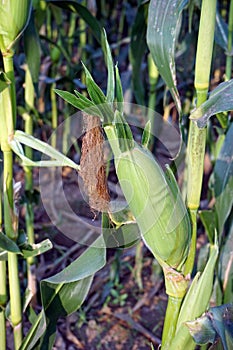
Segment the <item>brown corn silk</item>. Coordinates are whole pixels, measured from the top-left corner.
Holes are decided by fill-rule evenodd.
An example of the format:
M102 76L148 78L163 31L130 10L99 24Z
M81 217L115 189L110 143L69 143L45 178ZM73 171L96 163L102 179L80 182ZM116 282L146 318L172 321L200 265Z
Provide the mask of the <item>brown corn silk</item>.
M84 189L88 197L89 204L93 211L103 212L108 210L110 198L107 185L106 172L106 168L104 160L104 139L100 123L99 117L90 115L84 114L83 118L84 120L84 126L85 134L83 138L82 143L80 165L80 174L82 178L84 186Z

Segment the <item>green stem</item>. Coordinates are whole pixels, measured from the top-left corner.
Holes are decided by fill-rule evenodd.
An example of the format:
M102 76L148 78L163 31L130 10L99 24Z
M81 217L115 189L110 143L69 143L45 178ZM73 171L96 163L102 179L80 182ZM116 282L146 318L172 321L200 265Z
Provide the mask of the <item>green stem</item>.
M136 248L135 260L134 273L136 282L138 286L141 291L143 290L142 276L143 260L143 245L141 240L137 245Z
M68 33L69 42L68 50L71 57L72 55L72 51L74 46L73 46L75 35L76 25L76 21L77 17L76 13L71 13L70 16L69 28Z
M149 83L149 94L148 109L148 113L147 117L151 124L152 135L153 135L155 124L155 116L156 96L157 98L156 91L156 86L158 81L159 75L158 69L157 68L152 58L151 54L149 54L148 57L148 63ZM148 148L152 150L154 142L154 137L152 137ZM156 123L161 123L161 121L157 119ZM159 127L160 129L160 125L156 125L157 131Z
M9 284L10 298L11 320L13 326L14 334L14 336L15 350L19 348L22 342L22 312L20 292L19 276L18 263L17 255L14 253L8 253L8 264Z
M0 349L5 350L6 348L6 333L5 314L5 305L7 301L7 296L6 275L6 262L4 261L0 261L0 335L1 333L0 340ZM2 196L3 192L2 183L0 185L0 232L3 232L3 223L2 216L3 212L2 203ZM0 132L0 146L1 144L2 136L2 132ZM2 174L2 165L0 166L1 170L1 176ZM1 105L2 100L0 104Z
M87 37L86 30L86 25L85 21L81 18L79 19L79 23L80 37L79 35L80 45L79 45L81 52L81 58L83 62L86 62L87 57L86 52ZM85 84L85 74L83 70L82 69L81 78L81 82ZM86 1L85 2L84 0L83 5L86 5Z
M4 312L5 313L4 309L0 309L0 335L1 333L0 342L0 348L1 350L5 350L6 348L6 329L5 320L5 316ZM1 269L0 272L1 274Z
M199 29L195 71L195 86L197 94L197 107L206 101L209 85L210 73L213 49L216 9L216 0L203 0L202 3L200 23ZM191 249L195 250L192 243L196 241L196 215L200 202L204 168L204 161L206 141L206 129L199 129L194 121L190 121L189 137L188 141L187 154L188 174L187 179L187 206L191 215L192 226L193 228ZM190 251L192 258L188 259L186 270L190 272L192 271L195 255L195 251Z
M197 226L197 211L195 210L189 210L190 217L191 221L192 233L192 237L190 246L189 253L187 260L185 264L184 275L186 276L192 272L194 264L195 259L196 247Z
M180 309L183 298L177 298L169 296L168 299L168 303L167 305L165 319L163 328L162 341L162 345L161 349L164 350L168 350L170 349L170 345L175 334L177 321L178 319Z
M54 91L54 87L55 89L56 85L54 82L51 87L50 94L51 102L52 124L52 129L51 144L55 149L56 147L57 140L56 135L56 131L58 124L58 118L57 103L56 94Z
M4 261L0 261L0 307L5 305L5 304L7 300L7 296L6 281L6 262Z
M148 111L148 118L151 122L151 125L153 125L154 121L154 111L156 103L156 87L158 80L159 76L159 72L152 58L151 54L149 54L148 57L148 64L149 84L149 96L148 109L149 107L152 112Z
M14 214L13 191L13 159L12 152L8 143L9 140L12 136L14 128L14 124L16 119L16 102L13 73L14 75L13 62L13 55L11 54L8 56L3 56L4 70L7 75L11 80L11 84L9 88L5 89L2 94L0 120L1 127L4 127L1 133L1 146L3 153L3 159L4 169L3 173L4 193L4 226L6 235L13 240L17 240L17 219ZM13 326L15 345L15 349L19 349L22 339L22 328L21 326L22 318L20 288L17 254L8 252L8 273L9 281L10 299L11 321Z
M226 80L230 80L232 75L232 52L233 34L233 0L231 0L230 5L229 15L228 28L228 50L226 60Z
M14 72L13 57L13 52L8 52L7 55L3 55L4 69L7 74L8 78L10 79L11 83L9 87L10 94L10 98L12 111L12 122L14 127L11 129L14 129L16 125L16 99L15 80Z
M7 297L6 278L6 262L4 261L0 261L0 336L0 349L5 350L6 348L6 333L5 314L5 305L7 301ZM2 187L1 185L0 192L0 230L2 233Z
M68 143L71 127L70 123L70 119L66 111L64 114L64 119L65 117L64 124L64 130L63 135L62 150L63 154L67 154L69 150L69 143Z
M232 48L233 40L233 0L231 0L230 4L228 22L228 45L226 55L226 60L225 79L226 81L230 80L232 76L232 64L233 46ZM216 116L222 128L223 129L227 129L228 125L228 112L224 112L216 114Z
M123 35L124 28L125 16L125 9L123 8L121 12L121 15L119 21L118 30L117 41L118 45L116 49L115 48L115 53L116 57L118 57L120 52L120 40L122 39Z
M14 334L15 345L15 349L19 349L20 345L22 341L22 331L21 327L22 317L21 303L19 278L18 263L17 254L8 252L8 268L9 286L10 298L11 320L13 326ZM4 193L4 221L5 231L7 236L12 239L16 239L16 233L14 229L14 224L12 215L13 211L13 159L11 151L4 151L4 184L5 188Z
M34 227L34 217L33 204L31 198L32 193L33 195L33 173L31 167L25 167L25 188L27 195L27 200L25 205L26 211L25 219L27 236L29 244L35 244ZM35 95L34 87L31 75L29 68L27 66L25 77L25 100L26 108L28 112L23 116L25 121L25 132L29 135L33 135L33 118L31 114L34 109L34 105ZM33 257L29 257L27 260L27 278L28 288L32 293L33 297L32 300L32 304L36 302L36 288L35 267L36 259ZM33 159L33 151L31 147L25 146L25 154L29 159Z

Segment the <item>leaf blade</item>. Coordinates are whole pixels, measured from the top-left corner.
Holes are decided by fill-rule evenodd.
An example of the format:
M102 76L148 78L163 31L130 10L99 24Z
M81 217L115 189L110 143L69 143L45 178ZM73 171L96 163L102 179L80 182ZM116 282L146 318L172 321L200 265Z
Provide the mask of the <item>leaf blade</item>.
M149 7L147 37L147 43L151 53L154 62L158 69L160 74L168 87L172 95L179 113L181 112L181 104L176 82L175 59L175 41L179 31L179 22L182 11L187 4L187 0L171 0L167 1L159 0L151 0Z
M215 114L227 111L233 110L233 79L222 83L210 93L208 100L199 107L194 110L190 115L190 119L196 121L199 128L204 128L207 124L207 123L211 116L215 115Z
M218 226L219 234L222 234L224 224L227 218L230 213L233 203L233 164L232 160L233 156L233 145L232 141L233 137L233 123L229 129L227 133L222 147L216 162L214 169L214 193L216 200L215 206L218 219Z

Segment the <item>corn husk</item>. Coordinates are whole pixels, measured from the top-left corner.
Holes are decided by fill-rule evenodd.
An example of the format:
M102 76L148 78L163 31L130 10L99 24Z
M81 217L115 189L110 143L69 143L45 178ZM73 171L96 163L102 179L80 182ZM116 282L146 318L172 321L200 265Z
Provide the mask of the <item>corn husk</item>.
M163 171L150 152L146 149L135 144L134 148L122 153L115 159L116 171L121 187L132 212L137 221L144 242L158 260L178 270L182 267L187 257L191 233L189 218L178 188L174 188L168 181Z
M30 13L31 7L31 0L0 0L0 48L3 54L11 50L15 43L22 33L28 21Z

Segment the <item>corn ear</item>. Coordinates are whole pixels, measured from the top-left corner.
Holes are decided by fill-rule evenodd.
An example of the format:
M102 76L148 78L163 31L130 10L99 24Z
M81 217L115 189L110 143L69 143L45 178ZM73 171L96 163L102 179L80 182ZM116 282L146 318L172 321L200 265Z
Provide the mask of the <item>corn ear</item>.
M31 8L31 0L1 0L0 3L0 49L3 54L11 50L16 41L22 33L28 21Z
M187 257L191 232L189 218L178 188L175 190L171 188L161 168L149 151L135 144L134 148L120 154L115 159L116 172L122 189L131 210L136 219L141 232L142 237L145 243L157 259L175 269L181 269Z

